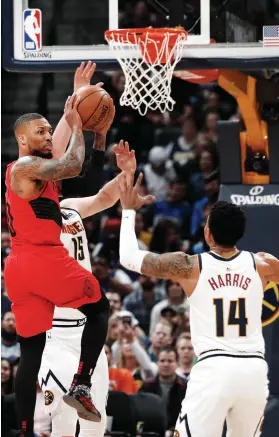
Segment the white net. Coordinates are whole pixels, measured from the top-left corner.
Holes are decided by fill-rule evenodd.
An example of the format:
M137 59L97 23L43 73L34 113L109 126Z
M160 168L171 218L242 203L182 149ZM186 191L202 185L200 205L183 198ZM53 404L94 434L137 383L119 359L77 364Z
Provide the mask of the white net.
M175 102L171 97L171 81L176 64L181 60L183 47L187 37L186 32L175 35L175 42L173 42L173 34L167 32L159 38L155 38L153 32L147 32L139 40L136 34L132 35L135 40L131 42L131 34L127 37L121 33L110 31L110 34L106 38L109 44L122 68L125 78L125 84L124 91L120 99L121 106L130 106L139 111L140 115L145 115L148 109L155 110L159 110L163 113L166 111L172 111ZM141 56L135 57L135 45L140 48Z

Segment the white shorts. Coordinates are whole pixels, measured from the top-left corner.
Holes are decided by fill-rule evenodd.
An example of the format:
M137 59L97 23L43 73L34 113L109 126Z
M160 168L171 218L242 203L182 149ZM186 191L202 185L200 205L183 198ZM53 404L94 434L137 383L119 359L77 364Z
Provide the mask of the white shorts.
M255 437L259 435L268 393L267 364L265 360L260 358L245 358L216 356L207 358L197 363L192 369L188 383L185 399L183 400L180 414L176 424L176 437L221 437L225 419L227 423L227 437Z
M75 409L72 408L65 404L62 397L69 389L74 375L77 371L79 362L80 352L80 343L83 327L75 328L61 328L61 333L58 327L47 333L47 339L45 348L39 373L39 382L44 394L46 412L52 416L52 436L74 436L78 417ZM94 372L91 381L92 385L91 392L94 403L102 416L102 421L99 423L87 421L79 419L80 425L80 436L87 435L100 437L104 434L106 423L106 404L109 384L108 365L106 355L103 348L100 355Z

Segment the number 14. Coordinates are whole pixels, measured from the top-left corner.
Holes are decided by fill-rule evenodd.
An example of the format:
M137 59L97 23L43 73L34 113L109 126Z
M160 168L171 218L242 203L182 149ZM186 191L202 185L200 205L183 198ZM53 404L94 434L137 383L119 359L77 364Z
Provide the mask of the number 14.
M246 325L248 324L248 320L246 316L246 303L245 298L240 298L234 301L230 301L229 314L228 321L228 325L239 325L239 337L246 337ZM216 308L216 333L217 337L223 337L225 332L224 323L224 302L222 298L212 300ZM236 315L238 309L238 318Z

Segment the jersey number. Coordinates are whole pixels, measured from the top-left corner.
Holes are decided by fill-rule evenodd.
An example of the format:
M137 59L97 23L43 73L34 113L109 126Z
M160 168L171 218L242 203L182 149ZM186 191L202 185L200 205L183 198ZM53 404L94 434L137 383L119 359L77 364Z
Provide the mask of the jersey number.
M8 203L6 203L6 206L7 222L9 230L10 233L12 237L15 237L16 235L16 233L13 226L13 221L14 219L11 213L10 208L10 204Z
M246 337L246 325L248 324L248 320L246 316L245 298L240 298L234 301L230 301L229 314L228 321L228 325L239 325L239 337ZM217 337L223 337L225 329L224 326L224 304L223 299L220 298L212 300L216 308L216 333Z
M85 259L83 245L82 237L80 236L73 238L72 239L74 246L74 258L79 261L81 261Z

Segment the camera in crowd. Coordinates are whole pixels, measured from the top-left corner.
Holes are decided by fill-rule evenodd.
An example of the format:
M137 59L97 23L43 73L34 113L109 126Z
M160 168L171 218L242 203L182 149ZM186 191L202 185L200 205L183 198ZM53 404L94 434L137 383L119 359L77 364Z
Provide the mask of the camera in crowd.
M247 152L246 159L244 165L245 171L248 172L255 172L258 174L264 175L268 175L269 173L269 160L265 153L266 152L256 152L255 154L249 146L247 148Z

